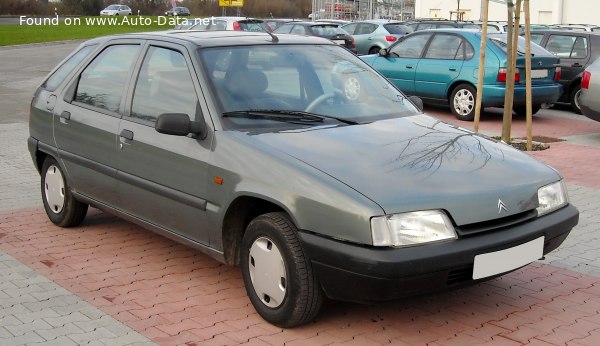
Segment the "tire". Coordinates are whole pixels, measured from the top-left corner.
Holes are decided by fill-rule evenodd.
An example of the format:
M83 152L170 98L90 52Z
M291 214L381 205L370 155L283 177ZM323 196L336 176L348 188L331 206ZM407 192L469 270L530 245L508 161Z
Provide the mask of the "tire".
M579 96L581 91L581 87L580 85L576 85L571 91L569 100L570 102L571 107L574 112L578 114L582 114L581 108L579 104Z
M526 106L522 105L523 106L514 106L513 109L517 116L522 117L526 117ZM541 108L541 104L533 104L532 107L532 115L536 114Z
M370 55L374 54L378 54L381 49L382 48L377 47L374 47L370 48L370 49L368 53Z
M468 121L472 121L474 118L475 111L476 93L476 89L472 86L468 84L459 84L452 92L449 101L450 107L452 112L458 120Z
M248 225L242 240L241 259L241 266L243 278L248 296L256 310L265 320L275 325L286 328L298 326L312 321L320 310L323 300L323 293L307 256L304 252L296 228L285 214L277 212L265 214L257 217Z
M84 219L88 209L88 205L77 201L73 196L67 183L62 170L56 160L49 156L44 162L41 172L41 191L43 203L46 213L51 221L55 224L62 227L73 227L79 225Z

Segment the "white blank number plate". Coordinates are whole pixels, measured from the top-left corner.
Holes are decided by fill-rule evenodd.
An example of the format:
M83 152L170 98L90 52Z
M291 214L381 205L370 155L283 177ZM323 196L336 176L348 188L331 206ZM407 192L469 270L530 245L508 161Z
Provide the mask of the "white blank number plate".
M499 274L513 270L528 264L543 257L544 236L529 242L507 249L494 252L476 255L474 260L473 279L475 280Z
M540 69L542 70L531 70L531 78L534 79L544 78L548 77L548 70L544 69Z

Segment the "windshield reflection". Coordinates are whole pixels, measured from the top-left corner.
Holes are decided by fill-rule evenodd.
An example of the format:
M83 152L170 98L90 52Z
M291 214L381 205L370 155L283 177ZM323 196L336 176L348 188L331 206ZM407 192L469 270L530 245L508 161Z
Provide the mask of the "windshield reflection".
M366 123L378 120L417 114L420 113L411 103L405 100L405 96L385 79L375 72L354 55L342 47L330 45L270 45L207 48L199 50L214 91L224 113L262 110L304 112L345 119L353 123ZM234 126L249 127L282 126L268 119L235 117L223 120Z

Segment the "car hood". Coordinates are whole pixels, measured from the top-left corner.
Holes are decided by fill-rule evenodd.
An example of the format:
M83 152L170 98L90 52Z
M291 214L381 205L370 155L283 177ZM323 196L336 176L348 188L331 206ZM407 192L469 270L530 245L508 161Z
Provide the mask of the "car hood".
M272 147L321 171L360 193L379 205L388 214L411 211L434 209L446 210L458 226L509 216L537 208L537 188L561 179L557 172L526 154L502 143L497 143L472 132L424 115L409 117L378 121L369 124L315 128L278 132L246 133L253 144Z

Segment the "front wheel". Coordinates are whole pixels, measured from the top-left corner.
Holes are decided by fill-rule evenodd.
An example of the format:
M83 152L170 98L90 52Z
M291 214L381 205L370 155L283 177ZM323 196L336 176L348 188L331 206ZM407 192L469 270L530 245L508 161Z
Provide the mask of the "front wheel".
M474 119L475 110L476 94L476 89L472 86L468 84L460 84L452 91L451 96L449 101L452 113L460 120L469 121Z
M76 226L82 222L87 212L88 205L77 201L73 196L67 183L61 168L54 158L48 157L44 162L41 172L41 192L44 206L46 213L51 221L55 224L62 227L71 227Z
M304 252L295 226L284 213L269 213L256 217L248 226L242 240L241 266L243 278L247 293L253 305L257 311L266 321L281 327L293 327L310 322L319 312L323 299L323 294L309 260Z
M514 106L513 109L517 116L524 117L526 116L526 106L522 105L520 106ZM541 108L541 104L533 104L532 107L532 115L536 114Z

